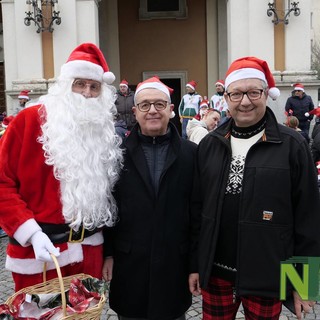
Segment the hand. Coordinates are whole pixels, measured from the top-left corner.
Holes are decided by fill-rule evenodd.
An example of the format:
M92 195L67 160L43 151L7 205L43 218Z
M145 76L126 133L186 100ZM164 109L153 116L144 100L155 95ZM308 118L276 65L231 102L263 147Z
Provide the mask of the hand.
M56 248L51 241L47 235L41 231L37 231L30 237L29 242L32 244L36 259L41 261L48 262L52 261L52 259L50 255L50 253L56 256L56 257L60 255L60 248Z
M197 273L191 273L189 276L189 289L192 294L196 296L200 295L201 293L201 291L199 281L199 274Z
M313 310L312 309L316 302L314 301L310 301L302 300L300 296L297 292L293 291L294 304L296 313L297 319L302 319L302 316L301 311L303 311L304 313L308 313Z
M107 281L111 281L112 279L113 265L114 261L112 256L105 258L105 260L103 266L102 272L103 278Z

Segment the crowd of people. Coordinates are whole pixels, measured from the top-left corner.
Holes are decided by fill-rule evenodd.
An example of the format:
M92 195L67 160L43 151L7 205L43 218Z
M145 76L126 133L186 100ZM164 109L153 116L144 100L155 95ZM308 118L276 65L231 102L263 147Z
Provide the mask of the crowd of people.
M196 92L197 81L189 81L178 108L182 127L181 134L171 120L175 115L171 98L173 90L155 76L140 82L133 92L126 78L121 80L118 91L112 84L115 78L99 48L91 43L83 43L74 49L65 63L55 84L37 102L27 107L23 105L16 115L1 120L6 129L0 140L0 225L9 238L5 267L12 272L16 290L42 282L43 263L47 262L47 280L57 277L51 254L57 257L63 276L85 273L110 282L109 304L121 320L183 320L194 295L202 294L203 319L234 320L241 302L247 319L279 319L282 305L294 305L293 310L299 319L314 306L315 301L303 300L295 288L289 286L287 301L280 301L280 262L295 256L317 257L320 251L320 201L316 168L320 163L320 108L315 108L310 97L306 95L302 84L296 83L285 107L287 118L284 125L280 124L267 104L268 98L277 99L280 94L267 62L255 57L243 57L232 62L224 79L215 83L216 93L209 99ZM317 121L309 141L309 127L314 115ZM28 92L24 91L20 98L28 101Z

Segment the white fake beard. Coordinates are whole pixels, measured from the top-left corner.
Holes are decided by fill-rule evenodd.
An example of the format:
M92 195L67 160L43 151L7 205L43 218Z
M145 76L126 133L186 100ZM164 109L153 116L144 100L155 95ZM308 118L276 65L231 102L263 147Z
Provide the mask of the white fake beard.
M121 140L115 132L113 118L115 109L114 102L114 92L107 85L102 88L103 92L99 97L86 99L82 95L71 92L71 83L67 88L57 84L41 100L44 106L46 120L41 127L43 133L39 140L45 152L46 164L53 165L55 178L60 181L63 215L66 221L74 230L78 230L81 224L88 230L101 227L114 225L117 215L117 208L112 192L115 184L118 179L122 158L122 153L119 147Z

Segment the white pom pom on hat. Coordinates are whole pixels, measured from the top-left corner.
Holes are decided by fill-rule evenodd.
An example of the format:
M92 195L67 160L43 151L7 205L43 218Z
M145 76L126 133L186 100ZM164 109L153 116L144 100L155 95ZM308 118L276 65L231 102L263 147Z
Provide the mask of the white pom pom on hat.
M269 88L268 95L275 101L280 95L280 91L275 85L275 81L273 76L266 61L259 59L255 57L244 57L236 60L231 64L226 74L225 85L226 89L233 82L239 80L251 78L255 78L263 80L267 84Z
M110 71L107 63L103 54L99 48L95 44L91 43L83 43L74 49L70 55L67 61L61 68L61 76L71 78L81 78L99 81L100 82L104 82L108 84L112 84L114 82L115 78L114 74Z
M311 115L315 115L316 117L320 117L320 107L319 107L317 108L316 108L310 111L305 113L305 116L308 117Z

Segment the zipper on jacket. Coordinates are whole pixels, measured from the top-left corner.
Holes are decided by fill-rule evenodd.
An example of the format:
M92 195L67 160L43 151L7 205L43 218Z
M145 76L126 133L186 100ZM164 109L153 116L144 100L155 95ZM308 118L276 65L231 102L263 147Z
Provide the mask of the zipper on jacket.
M237 300L236 289L235 287L232 287L233 294L232 295L233 299L232 300L234 304L235 304Z

